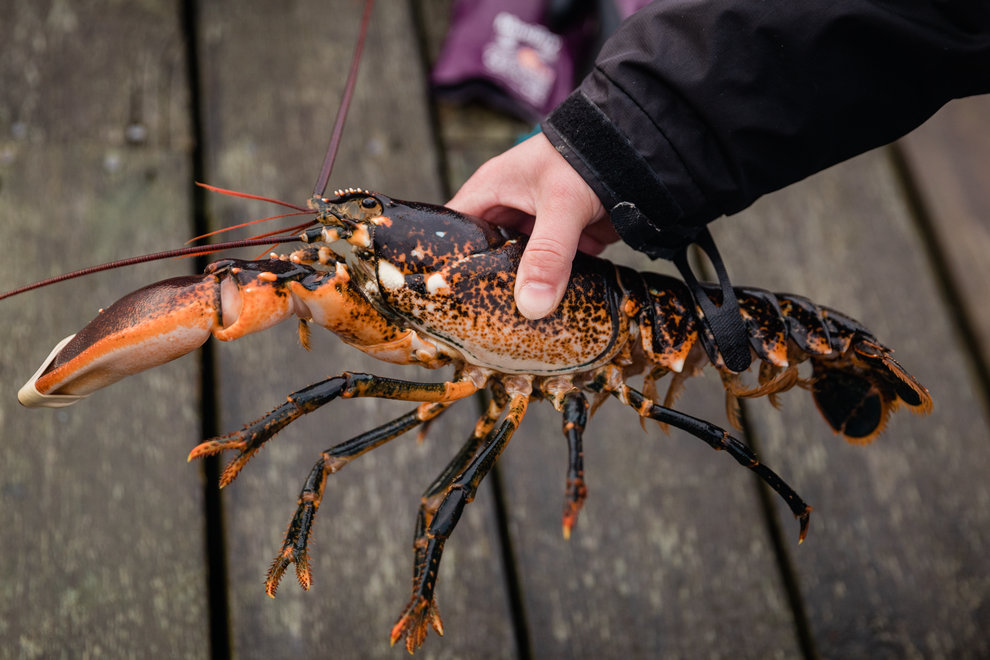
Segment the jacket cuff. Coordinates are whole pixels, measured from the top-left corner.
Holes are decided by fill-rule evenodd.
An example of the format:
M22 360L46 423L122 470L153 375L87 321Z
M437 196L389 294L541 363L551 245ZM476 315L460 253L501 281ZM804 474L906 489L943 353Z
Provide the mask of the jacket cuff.
M692 242L702 227L682 224L686 214L667 187L629 141L582 91L578 89L543 121L542 128L548 139L591 187L609 213L614 227L622 239L632 247L654 258L670 259L684 246Z

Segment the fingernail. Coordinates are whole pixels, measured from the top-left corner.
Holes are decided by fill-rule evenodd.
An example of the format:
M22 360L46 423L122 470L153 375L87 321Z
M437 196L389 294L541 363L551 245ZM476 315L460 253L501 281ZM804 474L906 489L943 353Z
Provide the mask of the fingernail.
M523 316L532 320L537 320L549 314L556 302L556 294L553 288L548 284L535 282L522 285L516 297L516 304L519 311Z

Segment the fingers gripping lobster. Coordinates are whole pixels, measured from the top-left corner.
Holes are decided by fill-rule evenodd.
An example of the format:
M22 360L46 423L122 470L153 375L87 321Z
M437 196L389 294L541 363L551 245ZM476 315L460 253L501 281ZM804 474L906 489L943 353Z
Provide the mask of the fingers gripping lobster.
M28 406L65 406L126 376L162 364L193 350L212 336L228 341L297 317L305 346L309 320L329 329L347 343L383 361L434 368L451 365L455 376L443 384L402 381L346 372L289 395L287 402L239 431L204 442L191 452L190 459L233 449L239 453L225 470L220 483L230 483L255 451L293 420L337 398L376 397L419 402L413 411L323 452L304 484L282 548L269 571L266 586L272 596L288 564L295 564L300 585L310 587L307 539L329 475L354 458L439 415L455 401L487 388L491 401L464 446L423 494L416 527L412 597L392 631L392 643L403 638L410 652L422 644L429 626L443 633L433 594L443 547L464 508L522 420L530 400L547 399L562 415L569 451L563 520L564 535L569 535L587 493L583 478L582 433L589 412L611 394L645 418L683 429L753 470L783 498L800 522L800 539L806 535L811 508L741 442L719 427L670 408L683 382L710 361L699 334L705 331L684 283L579 254L561 308L545 319L533 322L516 313L512 297L513 280L526 238L441 207L395 200L367 191L350 189L310 200L319 224L299 236L308 245L289 254L259 261L221 260L210 265L202 276L172 278L138 290L109 307L79 333L63 341L18 396ZM719 355L714 363L724 382L731 421L739 397L776 396L796 385L809 390L830 427L850 442L867 443L881 432L889 415L901 405L927 414L932 399L866 328L846 316L800 297L738 287L735 291L759 365L753 385L725 366ZM673 372L667 395L660 401L655 381ZM628 385L637 374L645 377L642 392ZM810 360L811 375L800 376L798 364Z

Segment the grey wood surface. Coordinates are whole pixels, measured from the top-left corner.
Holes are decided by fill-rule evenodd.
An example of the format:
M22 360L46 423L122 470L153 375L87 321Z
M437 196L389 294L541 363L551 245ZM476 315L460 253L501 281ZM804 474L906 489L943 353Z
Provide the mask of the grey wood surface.
M952 105L904 143L906 172L886 150L872 152L762 200L740 216L715 223L714 230L735 282L802 294L860 319L931 390L937 406L929 418L900 413L873 446L848 446L831 433L803 390L786 394L780 412L763 401L746 403L749 437L763 459L815 507L808 540L797 546L797 523L774 494L767 514L757 480L729 457L680 432L663 433L611 400L589 422L584 449L590 497L569 542L559 532L566 452L558 413L536 403L499 463L507 533L503 536L491 483L467 510L445 552L437 597L448 633L428 639L421 657L700 657L945 658L989 656L990 427L982 375L938 283L931 250L943 249L963 311L986 350L985 259L989 125L982 97ZM137 286L192 269L189 262L166 261L75 281L0 302L6 321L0 329L0 657L195 657L211 655L201 466L183 459L200 438L199 366L193 356L138 376L63 411L27 410L15 403L16 393L57 340L81 327L96 311ZM192 111L179 10L176 4L30 3L10 0L0 10L0 230L9 248L0 266L0 290L98 262L180 245L192 232ZM313 537L313 589L304 593L288 573L274 601L264 595L263 576L280 545L303 481L320 451L406 411L412 406L351 399L334 403L285 429L223 493L229 616L225 634L236 657L398 657L406 651L387 646L388 631L409 596L413 523L420 495L474 425L477 402L465 401L438 420L421 446L410 433L331 476ZM312 191L356 36L361 2L307 0L270 8L220 0L202 3L197 15L205 174L210 183L299 203ZM439 202L486 158L507 147L527 126L481 109L441 105L432 121L421 49L435 57L450 2L378 3L348 128L331 186L364 186L396 197ZM347 369L431 381L450 375L379 364L316 328L312 354L300 348L293 323L217 348L218 425L231 431L278 405L289 392ZM677 408L726 425L720 382L710 375L690 383ZM206 211L217 228L273 213L269 205L210 194ZM916 228L912 198L921 199L939 241L934 246ZM620 246L607 255L637 268L666 270ZM797 610L787 591L788 579L796 583Z
M57 341L81 328L99 310L142 283L189 271L188 263L160 263L78 280L3 302L0 344L0 657L206 657L209 653L201 476L198 467L185 465L184 457L199 435L195 359L187 359L132 379L128 385L102 391L81 405L61 410L29 410L17 404L16 394ZM0 262L1 289L97 263L178 244L189 234L188 102L178 17L171 1L119 5L108 11L98 3L21 3L3 3L0 41L0 219L6 255Z
M945 264L950 285L963 299L961 307L948 313L962 315L970 326L977 353L972 357L982 360L983 368L990 364L990 306L980 303L990 282L990 195L988 181L988 156L990 149L990 95L953 101L901 142L901 146L923 211L930 219L934 245Z
M826 432L810 400L792 394L779 412L760 401L748 406L764 459L777 465L817 509L810 536L802 547L790 549L816 644L822 657L983 657L988 653L986 596L990 572L986 553L990 523L987 507L990 442L980 393L965 364L967 357L950 327L951 314L939 297L920 237L912 223L888 153L880 151L862 156L760 202L734 222L719 227L717 241L736 246L728 266L738 279L769 288L795 290L863 321L883 343L896 348L896 358L930 390L936 402L932 416L895 415L884 434L869 447L847 445ZM767 235L787 239L767 241Z

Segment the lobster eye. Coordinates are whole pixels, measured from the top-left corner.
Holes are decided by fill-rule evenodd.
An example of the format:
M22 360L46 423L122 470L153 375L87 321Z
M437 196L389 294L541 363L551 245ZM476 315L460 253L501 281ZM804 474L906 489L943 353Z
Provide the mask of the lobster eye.
M362 207L369 209L375 208L378 204L378 202L375 198L371 197L364 197L361 202Z

